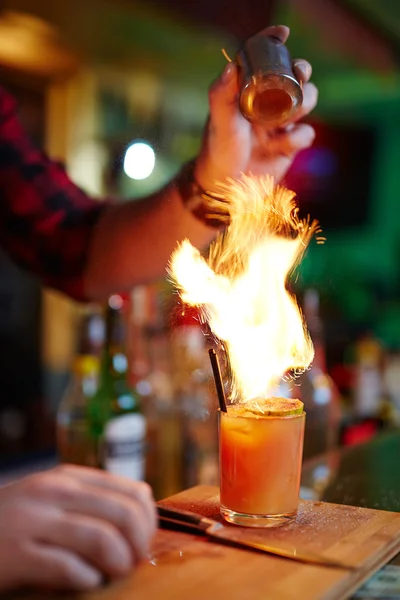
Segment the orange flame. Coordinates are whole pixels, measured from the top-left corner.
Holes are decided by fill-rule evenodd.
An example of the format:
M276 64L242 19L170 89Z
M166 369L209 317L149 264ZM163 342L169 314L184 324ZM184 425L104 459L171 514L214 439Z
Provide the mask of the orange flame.
M208 258L203 258L188 240L183 241L172 255L169 267L169 274L185 303L200 307L214 334L224 341L233 375L231 401L236 402L274 395L273 391L287 371L301 372L309 366L313 358L313 347L296 300L286 289L288 275L299 262L313 234L319 231L317 222L299 218L294 192L275 185L271 176L255 177L243 175L239 180L230 179L227 184L220 184L220 197L230 205L231 222L225 231L219 235L209 248Z

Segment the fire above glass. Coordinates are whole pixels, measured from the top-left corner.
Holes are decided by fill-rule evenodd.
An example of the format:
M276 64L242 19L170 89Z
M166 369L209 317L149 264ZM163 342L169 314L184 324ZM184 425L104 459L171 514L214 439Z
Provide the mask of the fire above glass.
M253 526L266 526L280 524L295 514L297 509L305 417L301 401L280 398L279 388L284 375L290 372L295 376L309 367L314 357L313 346L295 298L288 290L287 277L299 262L313 234L320 232L317 222L299 218L294 192L275 185L272 177L243 176L220 186L220 196L229 207L231 218L230 224L211 245L207 257L203 257L186 239L171 257L170 275L185 303L199 307L202 317L217 340L218 351L228 366L224 373L229 402L228 411L219 413L220 437L221 511L225 518L233 522ZM317 242L324 241L319 235Z

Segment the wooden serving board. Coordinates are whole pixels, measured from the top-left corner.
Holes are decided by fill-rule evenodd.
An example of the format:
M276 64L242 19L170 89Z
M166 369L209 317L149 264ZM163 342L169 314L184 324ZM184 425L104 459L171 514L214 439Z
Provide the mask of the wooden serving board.
M179 600L323 600L345 599L378 569L400 551L400 513L395 513L320 502L301 501L296 521L279 528L258 530L228 525L245 538L294 545L300 549L310 550L331 558L357 565L357 570L351 571L308 565L275 556L229 547L189 534L162 530L157 533L153 553L149 561L142 564L131 577L95 593L72 597L76 600ZM163 501L164 505L188 510L219 519L219 502L218 489L210 486L197 486ZM24 595L17 598L37 598ZM44 598L57 598L51 595Z

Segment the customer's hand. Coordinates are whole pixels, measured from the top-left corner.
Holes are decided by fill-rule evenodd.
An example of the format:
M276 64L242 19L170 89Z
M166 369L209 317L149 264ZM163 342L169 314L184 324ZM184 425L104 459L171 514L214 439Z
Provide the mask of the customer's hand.
M117 578L130 572L139 561L147 556L156 526L156 513L151 490L147 484L123 479L104 472L82 467L63 466L24 479L0 489L0 591L22 586L58 589L85 590L98 586L104 578Z
M227 177L236 177L243 173L272 174L278 181L285 175L297 152L310 146L314 139L314 130L310 125L297 123L299 120L313 110L317 102L318 92L314 84L308 82L311 76L312 69L308 62L299 59L293 61L294 74L303 83L303 104L294 116L292 122L287 124L285 128L269 130L261 125L251 125L240 113L238 99L238 82L236 66L231 62L227 65L222 75L212 86L209 93L210 115L204 137L202 149L196 165L195 177L204 189L212 190L215 181L222 181ZM285 42L289 34L289 28L282 26L265 29L262 34L278 37Z

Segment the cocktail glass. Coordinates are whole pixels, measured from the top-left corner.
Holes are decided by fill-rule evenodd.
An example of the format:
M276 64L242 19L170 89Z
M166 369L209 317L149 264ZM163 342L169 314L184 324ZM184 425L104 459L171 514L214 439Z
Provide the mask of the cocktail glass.
M265 414L256 414L245 409L245 405L229 405L226 413L219 410L220 480L220 512L227 521L239 525L253 527L270 527L282 525L294 518L297 512L301 473L305 419L305 413L300 402L300 413L283 415Z

